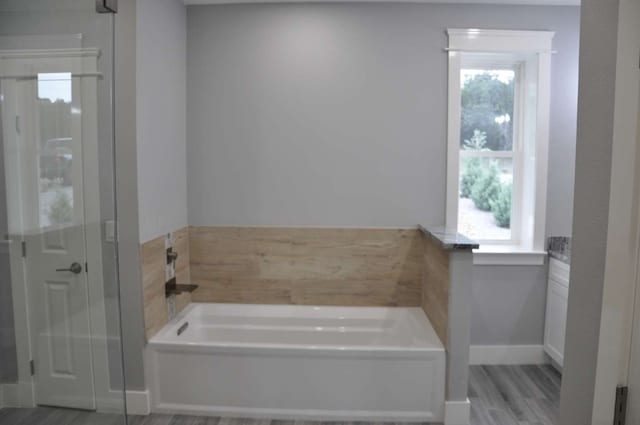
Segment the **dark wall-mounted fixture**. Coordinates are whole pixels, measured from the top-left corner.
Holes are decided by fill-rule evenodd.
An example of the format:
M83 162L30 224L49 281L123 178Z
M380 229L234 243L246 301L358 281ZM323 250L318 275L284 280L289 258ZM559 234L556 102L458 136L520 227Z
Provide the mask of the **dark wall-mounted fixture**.
M117 0L96 0L96 12L99 13L117 13L117 8L118 4Z
M173 248L169 247L166 251L166 260L167 264L171 264L171 263L176 261L178 257L178 253L175 251L173 251Z
M176 284L176 279L175 277L168 281L165 285L165 293L166 297L173 295L178 295L184 293L191 293L195 291L198 287L198 285L192 284Z
M177 284L175 276L165 283L165 293L166 297L173 295L177 295L183 293L190 293L194 291L198 288L198 285L190 284ZM166 249L166 265L172 265L171 267L175 268L175 263L178 257L178 253L174 251L172 247Z

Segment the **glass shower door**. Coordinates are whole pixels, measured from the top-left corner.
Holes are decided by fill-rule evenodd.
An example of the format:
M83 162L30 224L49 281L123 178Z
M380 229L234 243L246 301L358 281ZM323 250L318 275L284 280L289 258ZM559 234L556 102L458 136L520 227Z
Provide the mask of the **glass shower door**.
M113 14L97 14L95 1L35 0L26 1L0 0L0 133L2 156L0 171L0 221L3 242L0 251L1 310L13 313L0 315L2 357L11 360L0 364L0 379L3 406L36 410L37 406L104 412L124 416L124 388L117 273L117 254L114 233L115 222L113 110L111 96L113 85Z

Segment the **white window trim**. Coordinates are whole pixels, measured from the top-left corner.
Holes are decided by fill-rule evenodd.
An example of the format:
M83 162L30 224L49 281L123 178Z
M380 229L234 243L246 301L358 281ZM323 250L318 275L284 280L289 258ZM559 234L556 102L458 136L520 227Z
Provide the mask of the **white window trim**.
M517 246L488 246L474 251L473 265L489 266L504 265L537 266L544 265L547 255L547 251L541 251L522 249Z
M526 200L522 202L519 219L521 231L518 245L481 244L480 249L474 251L474 264L483 265L543 265L546 254L544 247L546 216L550 107L552 41L555 33L546 31L527 31L460 29L448 29L449 42L448 53L449 71L448 94L448 136L446 222L447 227L457 229L458 219L461 104L460 74L463 53L494 53L517 54L533 58L525 62L529 77L535 75L535 90L523 95L536 102L535 126L530 130L528 147L524 147L522 173L528 175L523 177L527 182L531 196L527 201L534 206L528 209Z

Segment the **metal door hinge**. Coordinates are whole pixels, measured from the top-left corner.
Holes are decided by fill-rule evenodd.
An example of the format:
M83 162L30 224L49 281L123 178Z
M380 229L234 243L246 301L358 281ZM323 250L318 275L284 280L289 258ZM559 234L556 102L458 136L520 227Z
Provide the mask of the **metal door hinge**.
M30 370L31 376L34 376L35 374L35 365L34 360L30 360Z
M27 250L26 241L22 241L21 244L21 249L22 257L25 258L26 258L27 254Z
M625 425L626 421L627 404L628 396L628 386L618 386L616 390L615 408L613 425Z
M85 262L85 273L88 273L88 262Z
M15 125L16 133L19 134L21 133L20 118L20 116L16 116L15 119Z

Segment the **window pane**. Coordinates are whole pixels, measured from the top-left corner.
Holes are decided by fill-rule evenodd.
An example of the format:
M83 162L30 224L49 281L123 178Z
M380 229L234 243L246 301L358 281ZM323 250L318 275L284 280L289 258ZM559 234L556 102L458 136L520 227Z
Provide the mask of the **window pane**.
M458 217L458 231L470 238L480 240L503 240L507 241L512 238L511 229L513 170L513 158L482 158L472 157L470 158L461 158L460 167L460 187Z
M461 149L493 151L509 151L513 149L514 85L515 72L511 70L489 69L462 69L461 74Z
M38 94L37 103L39 123L39 153L38 157L40 185L39 192L40 220L40 227L48 227L72 223L74 206L73 197L73 181L72 177L73 149L71 134L71 119L72 81L70 73L39 73L37 86Z

